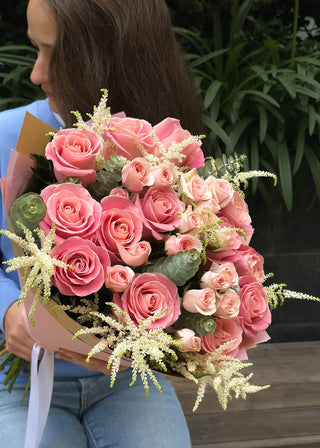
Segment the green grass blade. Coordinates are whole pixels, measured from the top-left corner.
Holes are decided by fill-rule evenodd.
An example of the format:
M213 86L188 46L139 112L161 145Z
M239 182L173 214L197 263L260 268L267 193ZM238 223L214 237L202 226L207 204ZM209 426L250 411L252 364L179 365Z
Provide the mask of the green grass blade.
M292 197L293 193L292 188L292 173L289 154L287 143L284 141L278 142L278 146L277 150L279 169L279 173L281 189L283 198L287 208L290 211L292 208Z
M319 176L320 170L320 162L319 158L315 153L313 149L308 145L306 145L305 148L305 155L309 165L313 178L318 198L319 198L320 201L320 174Z
M298 122L297 128L296 149L295 153L295 157L293 169L293 174L296 174L300 167L303 158L305 146L305 136L307 125L306 120L302 119Z

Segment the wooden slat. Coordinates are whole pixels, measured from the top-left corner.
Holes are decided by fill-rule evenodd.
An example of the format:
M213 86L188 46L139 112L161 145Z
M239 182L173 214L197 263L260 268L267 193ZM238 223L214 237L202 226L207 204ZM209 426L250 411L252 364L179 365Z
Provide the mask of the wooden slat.
M273 343L263 344L254 349L249 351L249 361L254 364L248 370L254 373L251 383L256 384L271 384L271 388L248 396L247 400L233 400L229 403L227 411L223 411L217 401L216 395L213 390L207 392L206 396L197 411L193 414L192 409L196 396L196 386L184 379L174 379L173 382L185 413L190 431L194 448L267 448L271 447L310 448L320 448L320 340L311 342Z
M219 442L218 444L214 443L207 444L193 445L193 448L320 448L320 436L305 436L303 437L288 437L280 439L257 440L249 441L225 442Z
M320 429L319 424L320 407L319 407L274 409L268 410L232 412L203 415L194 415L186 417L189 426L193 444L197 445L213 443L217 446L223 442L235 443L253 441L287 438L299 438L307 436L319 436Z

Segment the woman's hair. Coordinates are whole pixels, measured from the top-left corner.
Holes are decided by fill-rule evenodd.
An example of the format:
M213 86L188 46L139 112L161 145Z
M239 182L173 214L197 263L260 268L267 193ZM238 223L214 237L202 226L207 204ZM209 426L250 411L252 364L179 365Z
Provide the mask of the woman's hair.
M57 40L52 55L50 67L51 82L56 96L55 99L60 112L67 123L72 121L69 110L79 110L83 115L92 111L93 105L97 104L101 96L101 89L106 88L109 92L108 104L111 108L112 113L123 111L129 116L147 120L154 125L168 116L180 119L182 125L195 135L202 132L200 101L172 30L170 16L164 0L44 0L53 11L57 24Z

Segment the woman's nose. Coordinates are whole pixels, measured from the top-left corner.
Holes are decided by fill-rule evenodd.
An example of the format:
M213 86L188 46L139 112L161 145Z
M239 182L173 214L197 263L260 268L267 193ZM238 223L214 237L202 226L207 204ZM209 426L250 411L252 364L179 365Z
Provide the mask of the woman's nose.
M49 79L48 72L49 72L48 67L48 62L44 61L39 55L35 63L32 71L30 75L30 81L36 85L40 85L44 83L48 83Z

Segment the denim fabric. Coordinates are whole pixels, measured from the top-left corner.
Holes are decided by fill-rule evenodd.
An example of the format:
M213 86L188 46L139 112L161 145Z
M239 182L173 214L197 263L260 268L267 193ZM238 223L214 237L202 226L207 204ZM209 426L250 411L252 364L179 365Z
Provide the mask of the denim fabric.
M109 387L110 381L109 377L103 375L64 381L55 382L49 415L40 448L181 448L190 448L191 444L188 430L184 416L171 383L161 375L156 375L162 387L162 394L150 383L149 395L146 397L143 385L140 380L130 387L131 369L119 373L113 389ZM28 396L23 405L19 404L24 386L18 383L10 393L0 384L0 448L23 448L28 408Z

